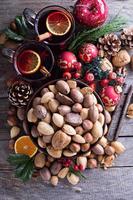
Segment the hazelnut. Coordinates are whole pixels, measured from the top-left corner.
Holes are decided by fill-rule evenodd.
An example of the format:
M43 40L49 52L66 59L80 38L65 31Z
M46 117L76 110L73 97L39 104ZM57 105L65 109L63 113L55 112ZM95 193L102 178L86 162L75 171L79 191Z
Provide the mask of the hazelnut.
M15 142L12 138L10 141L9 139L9 148L10 150L14 150L14 146Z
M93 159L89 159L87 162L87 167L91 169L97 168L98 164L96 159L92 158Z
M23 121L25 117L25 109L23 108L18 108L17 111L17 116L20 121Z
M17 118L15 116L9 115L7 118L7 122L9 126L16 126L17 124Z
M89 133L87 133L83 136L86 142L87 142L91 143L93 140L93 135L92 137L91 133L87 132Z
M69 147L72 152L79 152L80 150L80 145L76 143L71 143Z
M89 120L84 120L83 123L83 128L88 131L89 130L91 130L93 126L93 123Z
M88 143L84 143L86 144L81 144L81 151L84 152L88 151L90 147L90 144Z
M41 98L39 97L35 97L32 104L34 108L38 105L42 104L41 103Z
M16 126L13 126L10 131L10 137L13 138L14 138L19 135L20 131L20 128Z
M76 130L76 134L82 135L84 132L84 128L83 130L82 126L78 126L74 129Z
M53 186L57 186L59 180L57 176L52 176L50 180L50 181Z
M115 149L112 147L108 145L105 147L105 153L108 155L113 155L115 153Z
M34 161L34 163L35 167L39 168L43 168L45 164L45 155L43 153L40 153L36 154Z
M79 111L80 113L82 109L82 105L78 103L75 103L72 107L72 111L75 112L79 113Z

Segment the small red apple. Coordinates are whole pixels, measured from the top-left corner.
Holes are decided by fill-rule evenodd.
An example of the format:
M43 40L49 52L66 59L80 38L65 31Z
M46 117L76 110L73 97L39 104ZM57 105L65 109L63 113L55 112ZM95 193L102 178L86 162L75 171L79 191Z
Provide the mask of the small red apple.
M108 14L108 7L105 1L106 0L78 0L75 6L74 11L74 15L76 20L82 25L84 25L91 28L97 27L103 24L107 18Z

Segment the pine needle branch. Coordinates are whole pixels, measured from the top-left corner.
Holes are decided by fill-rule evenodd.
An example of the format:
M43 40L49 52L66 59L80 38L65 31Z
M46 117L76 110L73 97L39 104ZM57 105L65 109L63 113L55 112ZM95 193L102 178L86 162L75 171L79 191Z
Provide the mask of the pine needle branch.
M89 30L91 29L85 29L77 34L75 38L71 44L69 45L68 50L73 51L75 52L79 46L80 46L85 42L95 42L99 39L98 38L106 34L113 32L117 32L121 30L123 27L124 29L125 23L126 25L126 20L118 16L114 16L116 17L112 19L113 20L109 22L103 26L99 28L93 29Z

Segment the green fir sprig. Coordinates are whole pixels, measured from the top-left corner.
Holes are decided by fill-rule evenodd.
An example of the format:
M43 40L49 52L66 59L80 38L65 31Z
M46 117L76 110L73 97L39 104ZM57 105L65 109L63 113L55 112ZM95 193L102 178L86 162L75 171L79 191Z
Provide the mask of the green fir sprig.
M74 174L79 177L81 177L85 179L87 178L82 174L80 170L76 171L74 169L71 165L69 168L69 172Z
M78 32L71 44L69 45L68 50L71 51L75 52L75 54L79 46L81 46L83 43L88 42L95 42L97 41L99 37L101 37L106 34L113 32L117 32L121 30L126 24L126 20L124 18L117 16L114 18L109 22L103 26L95 29L85 29L82 31Z
M15 171L15 175L16 177L21 179L24 183L25 182L31 179L34 171L34 162L33 158L30 158L29 156L21 154L10 154L7 160L13 167L14 165Z

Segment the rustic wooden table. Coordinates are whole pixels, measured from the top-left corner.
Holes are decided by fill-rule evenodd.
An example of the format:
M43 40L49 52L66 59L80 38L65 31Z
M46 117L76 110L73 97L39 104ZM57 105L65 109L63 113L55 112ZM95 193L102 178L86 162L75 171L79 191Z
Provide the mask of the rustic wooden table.
M117 159L114 167L105 171L101 169L90 170L86 171L87 179L81 181L77 187L73 187L67 184L61 183L55 188L51 187L50 185L45 183L41 180L39 178L31 181L25 184L13 177L13 173L11 168L6 160L9 152L8 149L9 131L6 122L6 113L8 109L7 90L5 82L13 73L13 67L7 61L7 60L0 55L0 200L26 200L30 199L35 200L42 200L42 199L46 200L50 199L55 200L55 199L64 200L73 199L77 200L81 199L86 200L90 199L93 200L100 200L104 199L113 200L133 200L133 133L133 121L125 118L123 124L122 130L120 134L119 139L125 146L127 150L124 154ZM0 28L1 30L8 25L11 20L17 14L22 13L23 9L27 7L31 8L37 11L42 8L48 5L54 4L58 4L67 7L74 4L76 2L72 0L38 0L40 1L32 0L12 0L0 0ZM121 8L120 14L127 18L130 24L133 23L133 0L108 0L110 11L110 16L116 15ZM127 80L128 84L133 82L133 73L131 72L128 76Z

